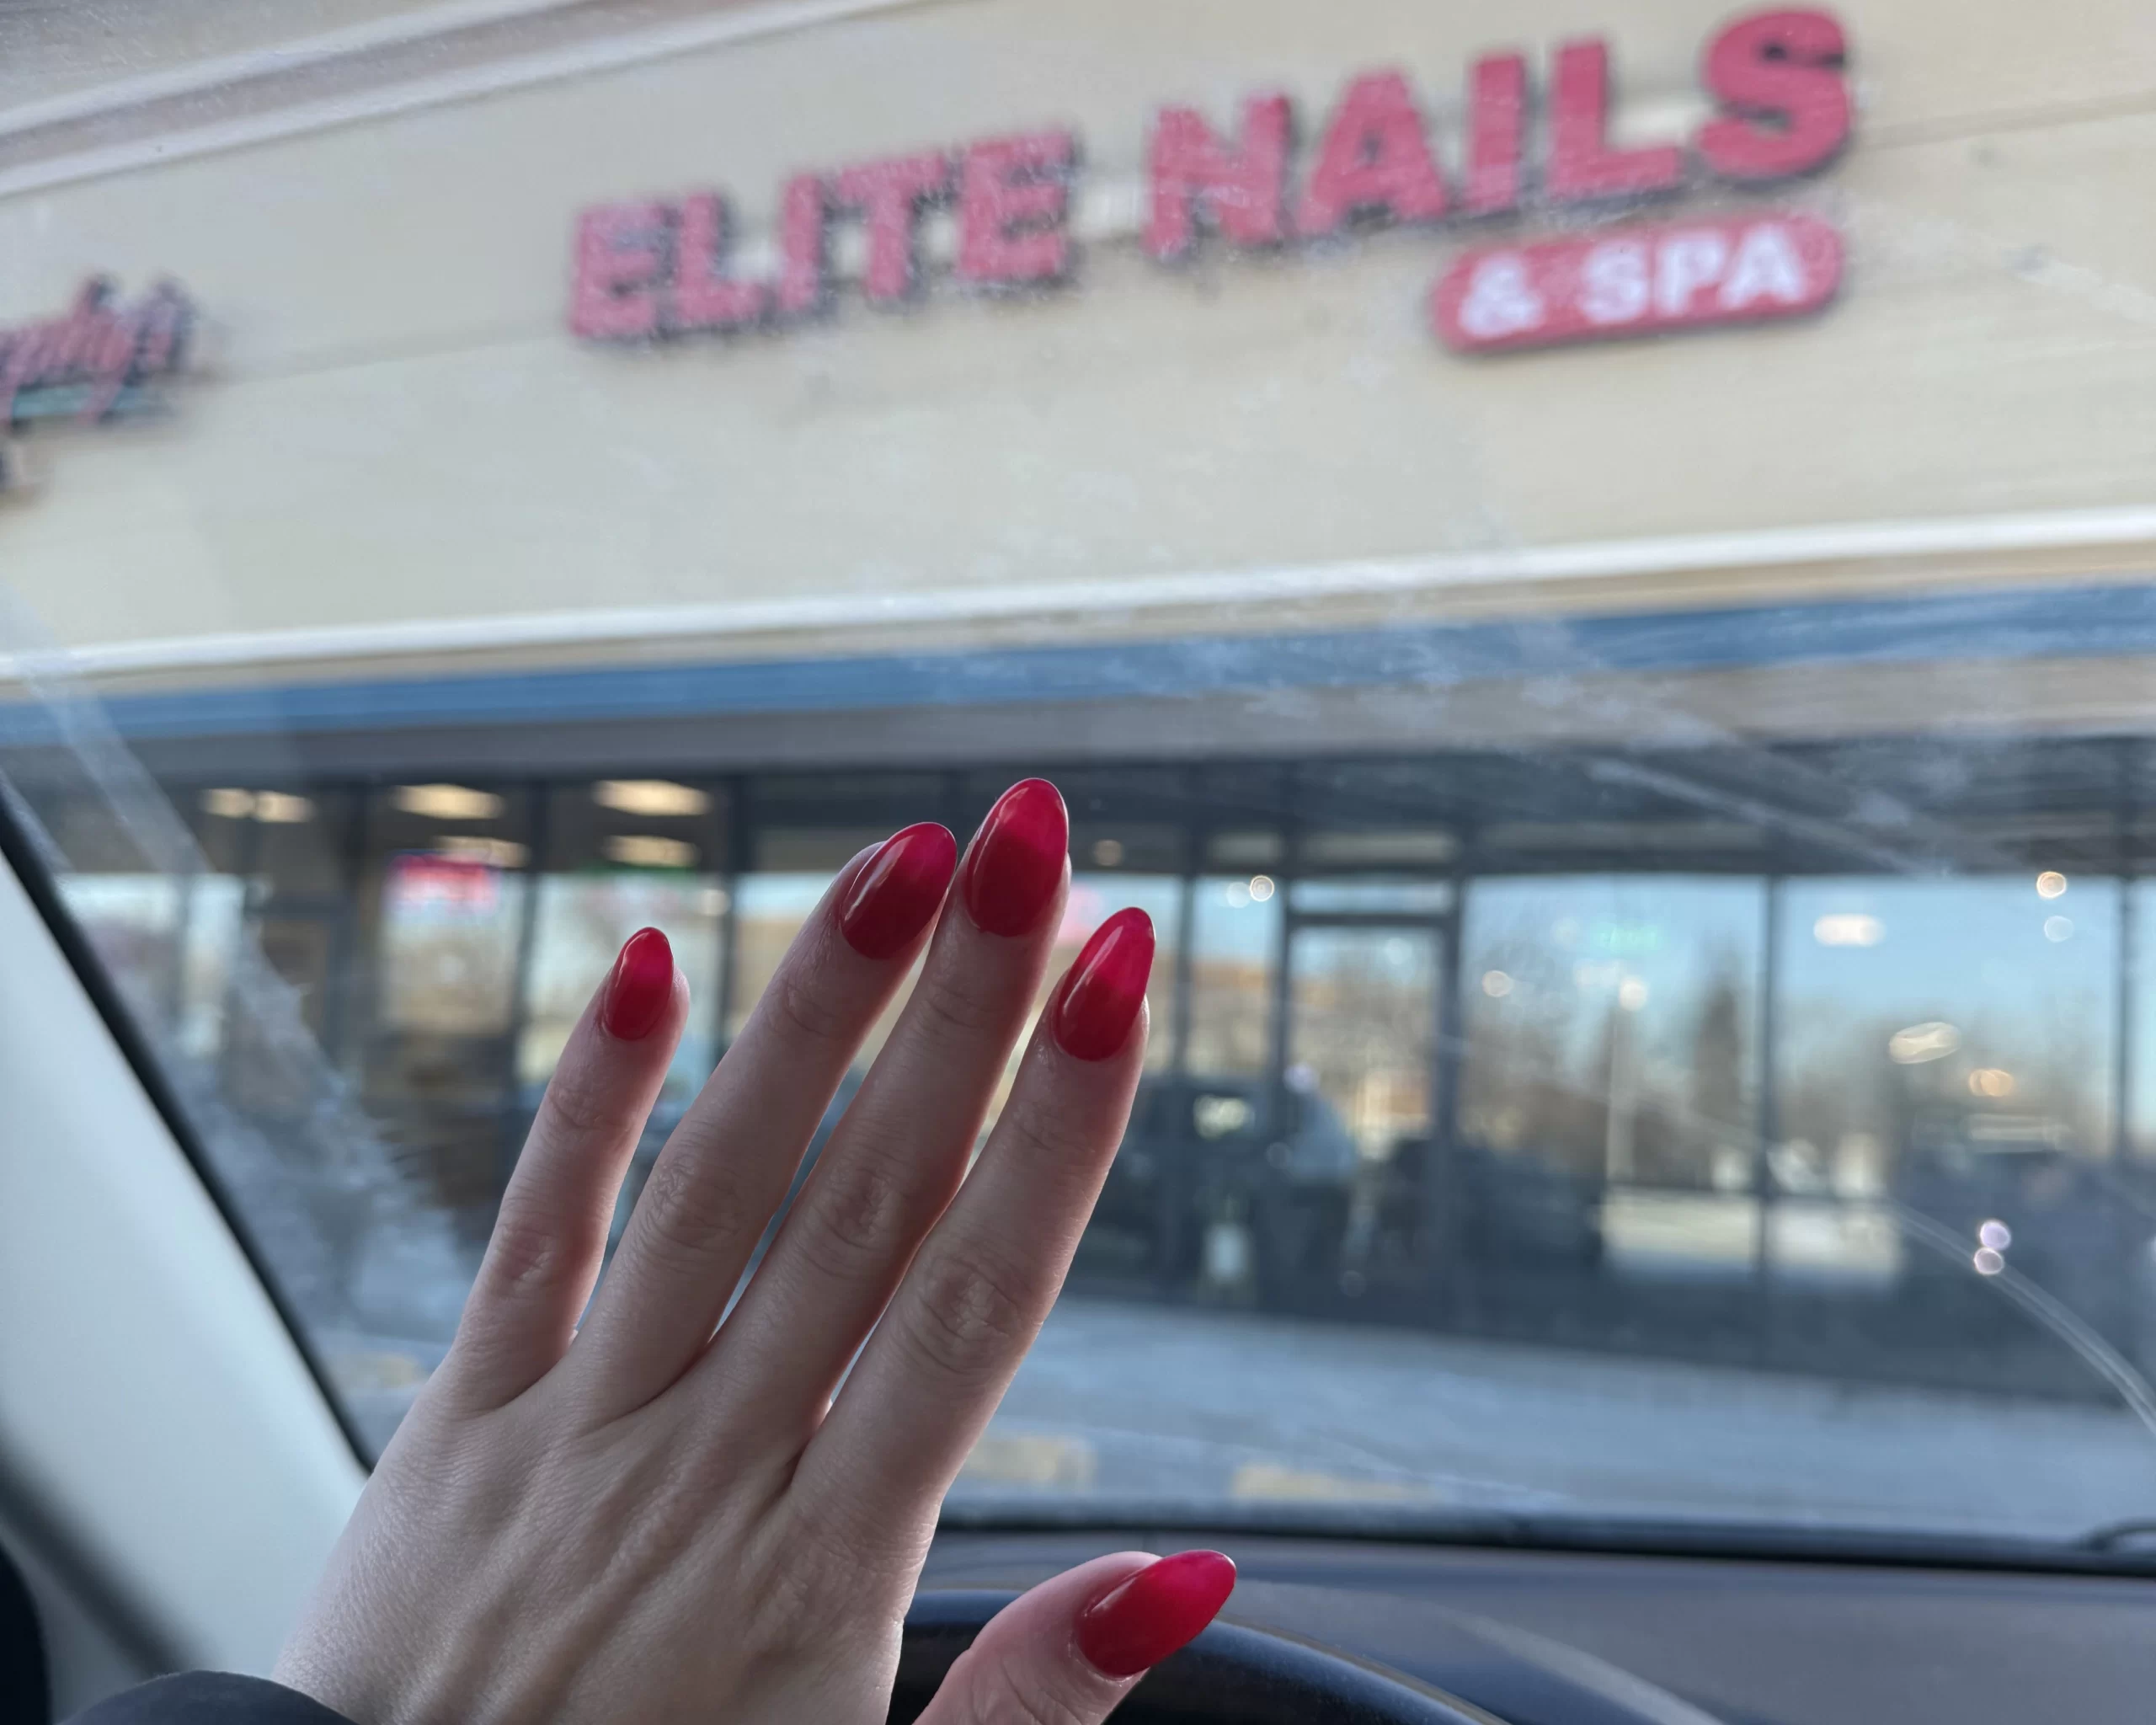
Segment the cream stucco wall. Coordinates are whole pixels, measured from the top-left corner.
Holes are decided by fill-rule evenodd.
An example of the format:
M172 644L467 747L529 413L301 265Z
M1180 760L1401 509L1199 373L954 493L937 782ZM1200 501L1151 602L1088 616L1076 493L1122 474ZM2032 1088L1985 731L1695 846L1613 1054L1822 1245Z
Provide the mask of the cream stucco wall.
M1726 0L1188 4L947 0L805 21L800 8L731 8L734 40L441 99L238 146L71 174L0 198L0 323L55 310L88 270L182 280L205 312L203 367L166 423L40 436L44 483L0 506L0 573L64 643L109 645L239 637L214 674L302 638L322 665L611 653L753 649L874 638L894 598L907 637L1218 626L1465 607L1657 604L1678 595L2135 574L2147 566L2156 473L2156 226L2143 217L2156 131L2156 11L2121 0L2029 7L1873 0L1844 6L1860 115L1851 150L1820 178L1748 200L1694 192L1684 209L1771 201L1827 215L1846 231L1844 296L1816 322L1472 361L1440 350L1422 323L1422 298L1465 234L1390 232L1339 249L1163 271L1122 239L1091 245L1076 287L1049 297L982 304L940 284L921 307L884 315L847 295L827 326L646 352L579 347L564 322L570 221L583 204L723 185L760 229L785 174L1043 123L1078 128L1092 186L1136 188L1148 118L1163 100L1193 100L1225 121L1248 89L1284 85L1312 133L1348 73L1379 63L1408 67L1455 165L1464 69L1476 52L1598 32L1612 40L1623 127L1640 137L1685 131L1701 110L1693 67ZM1634 546L1521 572L1483 553ZM1736 536L1727 553L1655 546L1702 535ZM611 621L589 642L560 618L595 611ZM1952 526L2025 516L1992 536ZM1880 527L1932 524L1905 543Z

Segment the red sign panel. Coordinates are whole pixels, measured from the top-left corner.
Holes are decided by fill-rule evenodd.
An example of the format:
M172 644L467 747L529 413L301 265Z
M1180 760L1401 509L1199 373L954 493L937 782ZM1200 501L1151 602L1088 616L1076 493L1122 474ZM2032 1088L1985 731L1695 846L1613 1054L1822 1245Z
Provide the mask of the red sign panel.
M1843 270L1842 238L1833 228L1809 216L1779 214L1610 230L1584 238L1473 249L1460 256L1439 280L1430 298L1431 321L1442 340L1456 351L1477 352L1536 347L1801 315L1824 306L1838 288Z

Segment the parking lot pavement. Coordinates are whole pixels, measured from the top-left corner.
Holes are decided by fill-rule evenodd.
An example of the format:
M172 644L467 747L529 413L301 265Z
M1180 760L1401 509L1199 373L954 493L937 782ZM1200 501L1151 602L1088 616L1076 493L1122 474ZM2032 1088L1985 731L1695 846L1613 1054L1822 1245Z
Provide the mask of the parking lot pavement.
M1298 1501L1749 1519L2050 1538L2073 1537L2103 1523L2156 1514L2156 1437L2124 1410L1875 1386L1223 1312L1066 1299L1055 1311L958 1484L958 1498L981 1503L1046 1494L1205 1503Z
M976 1505L1071 1498L1194 1506L1296 1503L1417 1509L1716 1518L2050 1538L2072 1537L2104 1523L2156 1515L2156 1437L2124 1410L1876 1386L1219 1311L1067 1298L1058 1306L958 1484L955 1499ZM365 1437L378 1447L440 1357L441 1347L341 1334L323 1338L323 1352Z

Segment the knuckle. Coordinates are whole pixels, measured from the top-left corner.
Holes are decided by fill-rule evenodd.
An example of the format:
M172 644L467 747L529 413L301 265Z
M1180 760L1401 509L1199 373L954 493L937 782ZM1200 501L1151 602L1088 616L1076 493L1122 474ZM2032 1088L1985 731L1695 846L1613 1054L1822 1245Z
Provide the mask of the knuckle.
M558 1068L547 1087L529 1143L567 1146L596 1136L617 1133L627 1124L619 1099L604 1078L595 1072Z
M498 1219L486 1253L486 1274L493 1292L512 1295L523 1289L551 1284L563 1274L570 1254L560 1227L520 1206L505 1205Z
M1039 1291L1037 1276L979 1247L952 1250L924 1264L921 1293L910 1332L915 1348L935 1370L950 1378L970 1381L991 1375L1023 1348L1035 1327Z
M1099 1713L1061 1690L1052 1681L1011 1650L1002 1650L966 1673L963 1690L964 1725L1094 1725Z
M817 1044L851 1044L851 1028L842 1007L819 989L814 979L789 965L771 981L763 1001L776 1019L779 1028L790 1037Z
M1056 1178L1068 1178L1103 1159L1098 1148L1065 1111L1043 1105L1040 1100L1020 1097L1006 1108L999 1124L1009 1137L1011 1151L1029 1169L1042 1171Z
M816 1184L823 1188L803 1215L803 1250L813 1268L829 1277L851 1277L864 1263L880 1261L891 1252L906 1232L913 1205L909 1183L883 1158L864 1156L837 1166L826 1160Z
M653 1168L637 1206L638 1231L643 1248L659 1258L683 1263L700 1259L720 1245L737 1241L751 1228L760 1232L763 1219L754 1215L737 1182L696 1156L663 1154Z
M828 1646L849 1626L862 1578L863 1553L859 1545L835 1527L814 1516L803 1516L788 1524L793 1538L783 1560L766 1566L752 1611L749 1633L756 1640L779 1647L803 1642Z
M1008 1009L996 988L977 971L936 966L925 970L915 985L914 996L939 1039L965 1042L1006 1034Z

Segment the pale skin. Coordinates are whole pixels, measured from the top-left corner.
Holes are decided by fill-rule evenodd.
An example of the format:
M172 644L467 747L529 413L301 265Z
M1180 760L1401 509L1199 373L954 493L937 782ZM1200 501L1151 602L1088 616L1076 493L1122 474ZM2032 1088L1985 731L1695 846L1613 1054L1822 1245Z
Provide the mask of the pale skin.
M977 927L956 884L923 930L885 957L864 957L842 932L839 910L874 853L844 870L658 1161L602 1284L599 1274L615 1199L689 1012L685 980L660 978L647 1034L615 1034L602 988L568 1043L516 1167L454 1346L386 1451L275 1674L360 1725L563 1725L627 1720L730 1725L882 1725L905 1615L942 1501L1052 1305L1123 1128L1144 1058L1144 1009L1112 1053L1080 1060L1060 1045L1045 1014L971 1173L967 1164L1043 978L1068 878L1031 927L1013 936ZM1037 1587L995 1621L923 1717L931 1725L1103 1719L1137 1679L1097 1669L1078 1645L1081 1614L1154 1560L1128 1551L1100 1558ZM925 969L893 1033L745 1293L726 1308L855 1050L926 947Z

